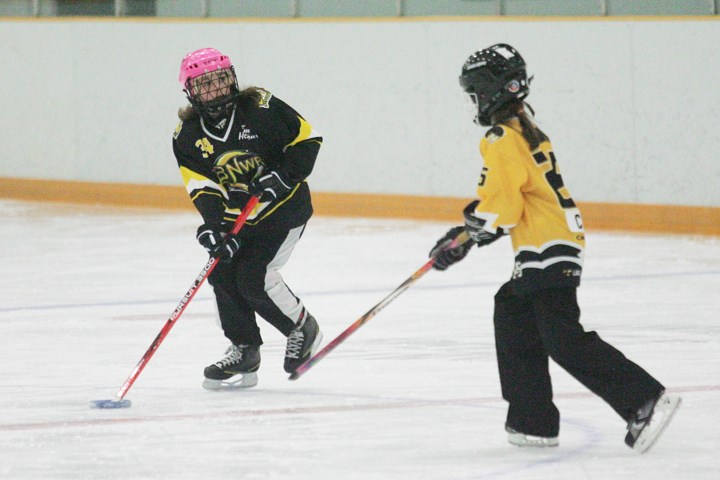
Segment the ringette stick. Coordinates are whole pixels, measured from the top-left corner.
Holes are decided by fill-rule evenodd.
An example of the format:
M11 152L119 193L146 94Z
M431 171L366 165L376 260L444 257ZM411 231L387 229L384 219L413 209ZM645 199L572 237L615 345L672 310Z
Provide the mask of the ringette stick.
M90 402L90 407L103 409L118 408L126 408L131 406L130 400L124 399L126 394L152 357L173 326L180 317L201 286L218 264L218 256L212 256L203 268L168 319L163 327L118 392L115 399L95 400ZM258 203L259 197L252 196L236 220L230 233L237 234L244 225L249 215Z
M435 257L433 257L414 273L392 292L377 304L318 352L299 366L289 377L290 380L296 380L331 352L357 330L380 312L384 308L406 290L432 268L435 262ZM464 229L445 249L450 249L471 241L470 237Z

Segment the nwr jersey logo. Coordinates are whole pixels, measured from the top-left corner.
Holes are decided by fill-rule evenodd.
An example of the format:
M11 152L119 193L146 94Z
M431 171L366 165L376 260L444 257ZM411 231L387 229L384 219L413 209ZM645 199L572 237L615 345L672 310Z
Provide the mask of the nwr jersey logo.
M243 150L226 152L215 161L213 171L222 185L227 188L247 191L247 187L257 173L259 168L264 165L261 157L255 153Z

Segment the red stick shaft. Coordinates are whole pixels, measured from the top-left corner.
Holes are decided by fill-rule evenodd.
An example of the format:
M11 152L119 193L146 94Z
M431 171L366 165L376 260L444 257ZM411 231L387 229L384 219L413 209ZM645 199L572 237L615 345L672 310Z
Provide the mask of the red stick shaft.
M389 295L373 307L312 357L307 360L297 368L290 378L294 380L298 378L318 362L330 353L348 337L376 315L386 306L412 285L416 281L432 268L435 259L431 259L411 276L407 279Z
M392 292L352 324L345 330L322 349L303 363L291 374L290 379L294 380L298 378L326 356L345 340L353 333L375 316L385 307L406 290L426 273L431 270L435 262L434 256ZM467 243L471 240L467 232L463 231L445 248L448 249Z
M218 257L211 257L206 264L174 310L159 333L120 389L116 395L119 400L123 399L126 394L152 357L175 323L180 317L201 286L218 264ZM237 234L244 225L249 215L258 203L258 197L252 196L239 216L234 223L230 233Z

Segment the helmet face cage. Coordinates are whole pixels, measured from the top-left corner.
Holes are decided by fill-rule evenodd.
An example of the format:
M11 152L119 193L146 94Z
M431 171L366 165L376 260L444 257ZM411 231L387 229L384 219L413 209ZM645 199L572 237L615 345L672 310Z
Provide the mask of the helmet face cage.
M497 44L477 52L470 56L463 66L459 81L464 91L469 94L478 109L474 122L484 126L491 126L493 114L510 101L527 97L529 93L529 85L524 60L514 48L506 44Z
M239 94L239 90L234 69L231 65L230 67L211 71L192 78L187 78L184 89L188 99L197 112L202 116L213 120L230 115Z

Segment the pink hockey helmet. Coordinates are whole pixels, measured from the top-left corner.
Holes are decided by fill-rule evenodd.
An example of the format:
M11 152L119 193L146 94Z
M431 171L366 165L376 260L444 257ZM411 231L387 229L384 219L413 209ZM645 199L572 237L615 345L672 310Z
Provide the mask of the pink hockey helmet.
M215 121L219 118L229 116L235 107L236 102L240 95L236 76L231 60L214 48L205 48L189 53L182 59L179 80L183 87L189 102L204 119Z
M232 63L229 57L224 55L214 48L203 48L187 54L182 60L180 69L179 80L183 87L186 88L187 81L209 72L233 67Z

